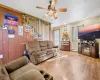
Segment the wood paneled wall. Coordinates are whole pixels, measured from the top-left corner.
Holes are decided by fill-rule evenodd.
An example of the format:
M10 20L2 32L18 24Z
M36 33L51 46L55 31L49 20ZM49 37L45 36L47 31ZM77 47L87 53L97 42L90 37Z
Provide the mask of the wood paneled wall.
M28 32L24 32L24 36L19 36L18 33L18 27L13 26L9 26L10 27L14 27L12 28L16 31L15 35L15 38L13 39L9 39L8 36L8 32L5 30L0 29L0 54L3 54L4 57L3 60L2 60L4 64L16 59L22 56L25 48L25 44L24 43L28 42L26 41L31 41L32 40L34 36L29 36L29 33ZM1 26L4 22L4 15L5 13L10 14L14 16L17 16L18 17L18 21L19 25L22 25L22 14L8 9L1 7L0 8L0 24Z

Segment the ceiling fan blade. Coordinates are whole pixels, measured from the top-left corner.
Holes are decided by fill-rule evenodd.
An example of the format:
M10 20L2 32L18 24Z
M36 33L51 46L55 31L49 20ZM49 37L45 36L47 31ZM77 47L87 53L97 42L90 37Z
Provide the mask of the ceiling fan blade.
M65 8L60 8L62 9L57 9L57 12L66 12L68 10Z
M51 6L54 7L55 7L56 4L56 0L52 0Z
M44 10L49 10L47 8L43 8L43 7L36 6L36 8Z

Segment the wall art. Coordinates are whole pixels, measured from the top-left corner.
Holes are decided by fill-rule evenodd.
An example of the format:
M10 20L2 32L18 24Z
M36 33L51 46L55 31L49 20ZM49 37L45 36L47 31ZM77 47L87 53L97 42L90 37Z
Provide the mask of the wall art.
M4 30L8 30L8 25L4 24L0 26L2 27L1 28Z
M4 24L15 26L18 26L18 17L10 15L11 14L4 14Z
M12 29L8 29L8 38L15 38L15 30L11 28Z
M18 35L23 36L23 26L18 26Z

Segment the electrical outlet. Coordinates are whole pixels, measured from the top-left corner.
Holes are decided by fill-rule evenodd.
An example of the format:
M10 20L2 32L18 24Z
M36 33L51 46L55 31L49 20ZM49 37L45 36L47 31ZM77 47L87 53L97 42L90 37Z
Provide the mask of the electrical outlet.
M0 54L0 59L3 59L3 54Z

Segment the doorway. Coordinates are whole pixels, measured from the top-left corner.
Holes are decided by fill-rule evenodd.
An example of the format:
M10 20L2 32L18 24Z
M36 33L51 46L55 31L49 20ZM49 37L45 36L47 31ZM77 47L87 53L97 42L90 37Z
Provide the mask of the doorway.
M60 30L54 30L54 46L59 46L60 44Z

